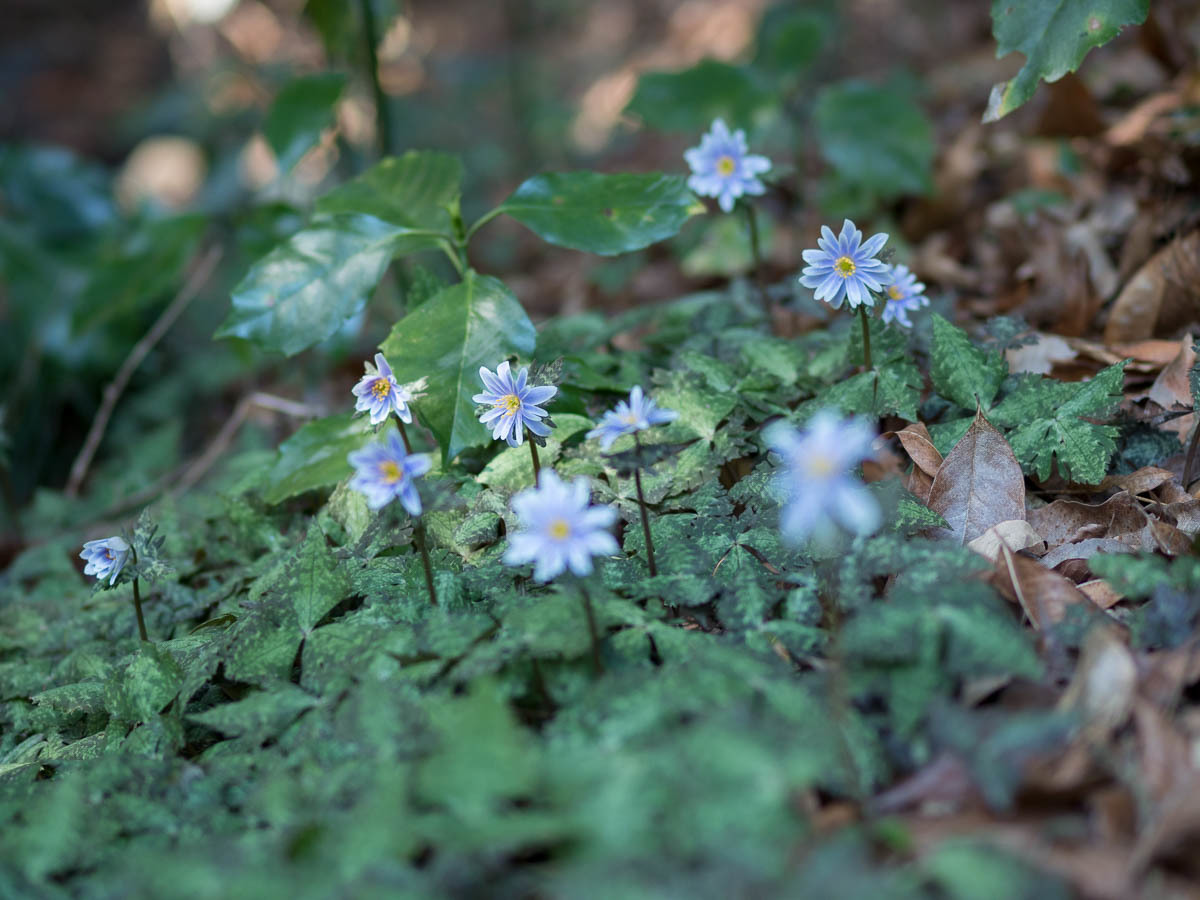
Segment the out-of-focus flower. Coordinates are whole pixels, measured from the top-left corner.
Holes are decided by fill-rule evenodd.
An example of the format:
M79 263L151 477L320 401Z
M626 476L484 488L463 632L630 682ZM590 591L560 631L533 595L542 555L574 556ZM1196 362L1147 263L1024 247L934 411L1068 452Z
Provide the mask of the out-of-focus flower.
M564 483L553 470L542 470L539 486L517 493L510 503L520 521L521 529L510 535L503 561L511 565L535 562L534 579L540 581L549 581L567 569L578 575L588 575L593 569L591 555L616 555L619 546L609 530L618 514L611 506L589 506L590 487L587 478L578 477L570 484Z
M124 566L130 554L130 544L118 535L107 538L85 542L79 556L86 561L84 574L96 576L100 582L107 577L111 586Z
M412 398L408 391L400 387L390 367L382 353L376 353L375 358L375 372L367 365L367 373L352 389L352 393L358 398L355 405L356 411L369 412L371 425L381 424L394 411L403 423L412 423L412 415L408 405Z
M557 392L556 386L528 386L528 367L521 368L514 379L508 361L503 361L494 374L484 366L478 370L486 391L473 396L473 401L491 407L479 417L479 422L492 429L493 439L505 439L510 446L519 446L523 441L525 428L541 438L550 434L551 428L541 421L549 414L540 407L554 397Z
M419 515L423 509L414 479L430 471L431 461L426 454L408 454L399 435L393 431L385 439L348 454L348 462L357 469L349 487L364 494L371 509L379 509L398 497L403 507L413 516Z
M880 525L881 514L877 503L859 479L852 474L853 467L869 456L874 433L870 426L859 420L844 420L831 411L820 411L813 417L803 432L783 422L776 422L765 431L764 437L769 447L781 455L784 464L777 481L784 498L780 528L785 538L798 543L811 535L828 529L831 521L857 534L868 534Z
M674 421L678 416L678 412L659 408L653 399L645 396L640 386L633 386L628 401L621 400L614 409L605 413L599 425L587 433L588 438L598 437L604 450L608 450L618 437L646 430L653 426Z
M897 264L891 268L891 283L887 285L885 292L887 300L881 317L885 323L894 321L906 328L913 327L907 313L929 305L929 299L924 295L925 285L917 281L916 276L906 266Z
M882 291L889 278L889 266L876 258L889 236L885 233L878 233L863 243L862 234L850 219L845 219L840 234L836 236L828 226L822 226L817 250L809 249L802 252L803 260L809 264L801 271L800 284L814 290L815 299L826 301L835 309L840 308L844 300L848 300L851 310L862 304L873 306L875 302L874 292Z
M771 161L764 156L749 154L745 133L740 129L731 133L721 118L713 121L709 132L704 135L699 146L685 151L684 156L693 173L688 180L688 185L696 194L717 198L720 208L727 213L732 211L735 201L744 194L757 195L765 194L765 187L756 176L767 172L771 167Z

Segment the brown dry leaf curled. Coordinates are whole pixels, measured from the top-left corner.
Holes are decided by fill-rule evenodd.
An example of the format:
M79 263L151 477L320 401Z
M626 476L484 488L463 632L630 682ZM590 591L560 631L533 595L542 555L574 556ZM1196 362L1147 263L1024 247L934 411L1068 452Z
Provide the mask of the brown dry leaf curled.
M1122 289L1111 309L1104 335L1105 344L1146 339L1157 333L1169 333L1173 329L1196 319L1200 308L1200 231L1193 231L1176 239L1153 255L1132 277Z
M1030 510L1027 517L1034 529L1044 538L1051 549L1067 542L1084 538L1112 538L1139 531L1147 525L1148 517L1136 499L1129 492L1121 491L1097 506L1071 500L1057 500L1047 506ZM1086 535L1079 534L1083 528L1089 529Z
M1002 545L1000 556L991 577L992 584L1004 596L1020 605L1034 626L1039 629L1058 622L1064 618L1069 607L1078 605L1095 610L1089 598L1064 576L1043 566L1039 561L1012 551Z
M929 507L943 516L951 527L940 530L941 535L953 539L960 544L966 544L1001 522L1025 518L1025 481L1020 466L1007 440L988 422L982 411L978 411L972 425L947 456L938 470L930 490Z
M984 533L967 544L968 548L994 562L999 558L1001 544L1014 551L1029 549L1033 552L1039 552L1045 548L1045 542L1027 521L1020 518L999 523L987 529Z

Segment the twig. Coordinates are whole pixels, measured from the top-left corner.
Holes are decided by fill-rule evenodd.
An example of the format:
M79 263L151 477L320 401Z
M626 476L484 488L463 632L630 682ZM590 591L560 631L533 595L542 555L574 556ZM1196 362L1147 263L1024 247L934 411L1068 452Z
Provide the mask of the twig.
M134 346L111 382L104 390L101 404L83 445L72 465L64 494L69 498L76 497L85 479L94 456L99 447L116 404L126 388L134 373L149 353L182 314L188 305L198 294L214 270L224 251L218 246L214 246L201 258L176 296L138 343Z

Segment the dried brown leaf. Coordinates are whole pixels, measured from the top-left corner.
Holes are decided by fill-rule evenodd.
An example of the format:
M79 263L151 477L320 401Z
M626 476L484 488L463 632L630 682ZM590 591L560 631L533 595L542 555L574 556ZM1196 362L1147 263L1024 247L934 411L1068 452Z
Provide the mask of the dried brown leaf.
M895 434L906 451L917 467L932 478L936 476L943 461L942 455L936 448L926 426L919 422L907 426Z
M1027 521L1020 518L999 523L991 527L981 535L966 544L970 549L994 562L999 558L1001 545L1005 545L1011 550L1030 550L1035 553L1044 549L1045 542Z
M1090 630L1085 638L1080 659L1069 686L1060 701L1059 708L1063 710L1075 710L1084 718L1086 736L1093 741L1104 741L1127 720L1133 707L1138 681L1138 671L1134 658L1117 628L1108 624L1100 624Z
M1004 521L1025 518L1025 489L1024 476L1010 446L1002 434L989 423L982 411L978 411L970 428L945 458L938 470L930 490L929 507L943 516L951 527L941 530L942 535L964 544L980 536L990 527Z
M1197 286L1200 269L1200 231L1193 231L1177 238L1161 249L1142 265L1122 289L1111 309L1103 338L1106 344L1150 338L1155 334L1167 332L1194 319L1200 310L1200 290Z
M1030 510L1027 517L1031 525L1046 540L1049 547L1053 548L1078 537L1080 530L1086 527L1097 526L1104 529L1099 534L1089 530L1088 537L1116 537L1120 535L1140 531L1150 520L1136 499L1128 491L1122 491L1100 504L1088 504L1072 500L1060 499L1046 506Z
M1159 467L1152 466L1139 469L1129 474L1109 476L1101 483L1101 489L1119 488L1134 495L1145 493L1175 480L1175 474L1169 470Z
M1036 560L1012 551L1002 545L1000 557L990 578L991 582L1006 598L1019 604L1034 626L1039 629L1063 620L1070 606L1080 606L1092 610L1096 609L1088 597L1064 576L1046 567Z

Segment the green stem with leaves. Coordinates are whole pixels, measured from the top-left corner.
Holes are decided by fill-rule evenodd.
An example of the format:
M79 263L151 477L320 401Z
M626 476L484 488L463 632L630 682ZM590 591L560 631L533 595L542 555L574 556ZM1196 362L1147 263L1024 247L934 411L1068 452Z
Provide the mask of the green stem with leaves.
M638 498L641 519L646 546L648 567L649 573L652 577L657 575L654 547L649 522L647 505L644 494L641 478L641 463L642 447L639 436L635 431L634 436L638 459L635 463L634 470L635 485Z
M752 279L759 293L765 314L770 315L769 300L766 289L763 283L763 264L757 218L754 208L750 203L743 201L738 201L746 217L752 260Z

